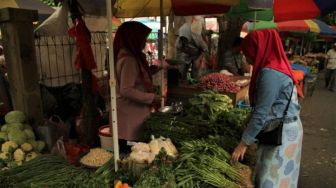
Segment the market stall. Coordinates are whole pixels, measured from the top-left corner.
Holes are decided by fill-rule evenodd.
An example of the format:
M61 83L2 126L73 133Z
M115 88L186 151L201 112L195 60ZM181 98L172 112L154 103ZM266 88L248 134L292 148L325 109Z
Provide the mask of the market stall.
M248 98L248 94L249 84L250 77L240 76L227 76L223 74L217 73L212 73L207 75L200 79L199 84L190 84L187 82L181 82L176 86L172 86L168 87L168 101L178 101L187 102L188 99L200 93L205 89L212 89L217 90L221 93L226 95L230 97L233 105L237 105L239 101L244 101Z
M236 107L240 101L247 101L250 78L241 76L230 76L220 73L209 73L196 80L189 80L189 83L180 82L168 88L168 99L167 103L172 105L162 107L144 122L140 141L132 144L131 153L125 153L119 158L117 121L116 116L114 66L110 66L111 79L110 84L111 88L112 116L115 118L107 132L109 136L114 138L113 147L114 153L103 148L90 148L84 145L69 143L59 139L56 144L50 144L51 153L44 147L49 144L35 139L35 132L31 130L22 112L11 112L7 114L6 125L1 126L0 143L1 147L0 160L0 184L9 187L106 187L125 188L130 186L142 188L153 187L225 187L229 188L248 187L254 187L250 179L252 171L249 165L253 165L255 150L248 151L245 160L240 163L232 164L230 154L241 139L242 132L246 125L245 121L250 111L248 105L241 108ZM112 34L112 23L109 19L109 49L110 65L113 65ZM58 124L53 126L58 138L64 133L61 126ZM112 2L107 0L108 17L112 20ZM160 49L160 60L163 64L162 49ZM119 14L126 13L125 9L119 9ZM159 13L163 14L162 0Z

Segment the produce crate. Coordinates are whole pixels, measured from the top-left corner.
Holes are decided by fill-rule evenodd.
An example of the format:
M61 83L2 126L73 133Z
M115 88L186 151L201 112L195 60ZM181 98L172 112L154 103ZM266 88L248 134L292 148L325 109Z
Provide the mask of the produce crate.
M199 89L194 85L190 85L186 83L182 83L178 85L180 86L174 87L168 87L168 104L173 101L181 101L184 103L188 103L188 99L191 98L200 93L204 90L200 89ZM242 100L246 99L246 98L248 95L249 86L248 85L244 87L238 92L236 93L222 93L230 97L232 100L233 105L236 106L239 101ZM244 77L234 77L235 80L241 79Z

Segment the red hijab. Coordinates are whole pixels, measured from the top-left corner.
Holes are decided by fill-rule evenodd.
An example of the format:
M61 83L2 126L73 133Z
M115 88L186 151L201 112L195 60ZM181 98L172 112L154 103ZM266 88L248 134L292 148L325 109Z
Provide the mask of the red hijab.
M260 30L249 33L245 38L242 43L242 50L246 57L253 61L253 69L249 91L249 97L252 104L254 100L254 95L256 86L256 82L259 72L264 68L270 68L278 71L283 73L287 75L292 79L295 84L297 84L297 82L293 75L291 67L286 55L284 51L282 43L278 34L275 30L272 30Z
M130 52L133 57L136 58L139 68L140 74L140 78L142 82L145 89L149 92L151 92L153 88L152 78L146 56L143 52L144 44L147 38L151 31L152 30L140 22L132 21L124 22L118 29L115 36L113 44L114 50L114 60L116 64L118 61L118 56L121 49L125 48L129 52Z

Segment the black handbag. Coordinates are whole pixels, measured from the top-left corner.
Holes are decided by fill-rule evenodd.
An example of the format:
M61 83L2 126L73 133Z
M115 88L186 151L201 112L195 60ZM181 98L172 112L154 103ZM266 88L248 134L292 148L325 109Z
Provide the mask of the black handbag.
M293 92L295 86L293 86L293 90L292 91L286 107L284 111L283 116L284 117L280 118L273 119L267 122L266 123L265 129L264 129L255 137L258 139L258 143L264 145L277 146L282 145L282 134L283 126L285 118L287 115L288 110L291 100Z

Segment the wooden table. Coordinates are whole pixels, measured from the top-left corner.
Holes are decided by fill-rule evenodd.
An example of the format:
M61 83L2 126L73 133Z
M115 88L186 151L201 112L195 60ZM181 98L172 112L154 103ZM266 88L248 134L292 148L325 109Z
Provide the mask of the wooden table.
M193 97L203 91L203 89L196 88L196 86L185 83L182 83L178 85L180 86L172 87L168 87L168 103L170 102L177 101L181 101L184 103L188 103L188 99ZM240 91L236 93L221 93L227 95L232 99L233 106L234 105L235 106L241 100L245 100L248 95L249 85L242 87ZM245 79L249 79L249 77L248 77L237 76L232 78L233 82L234 81Z

